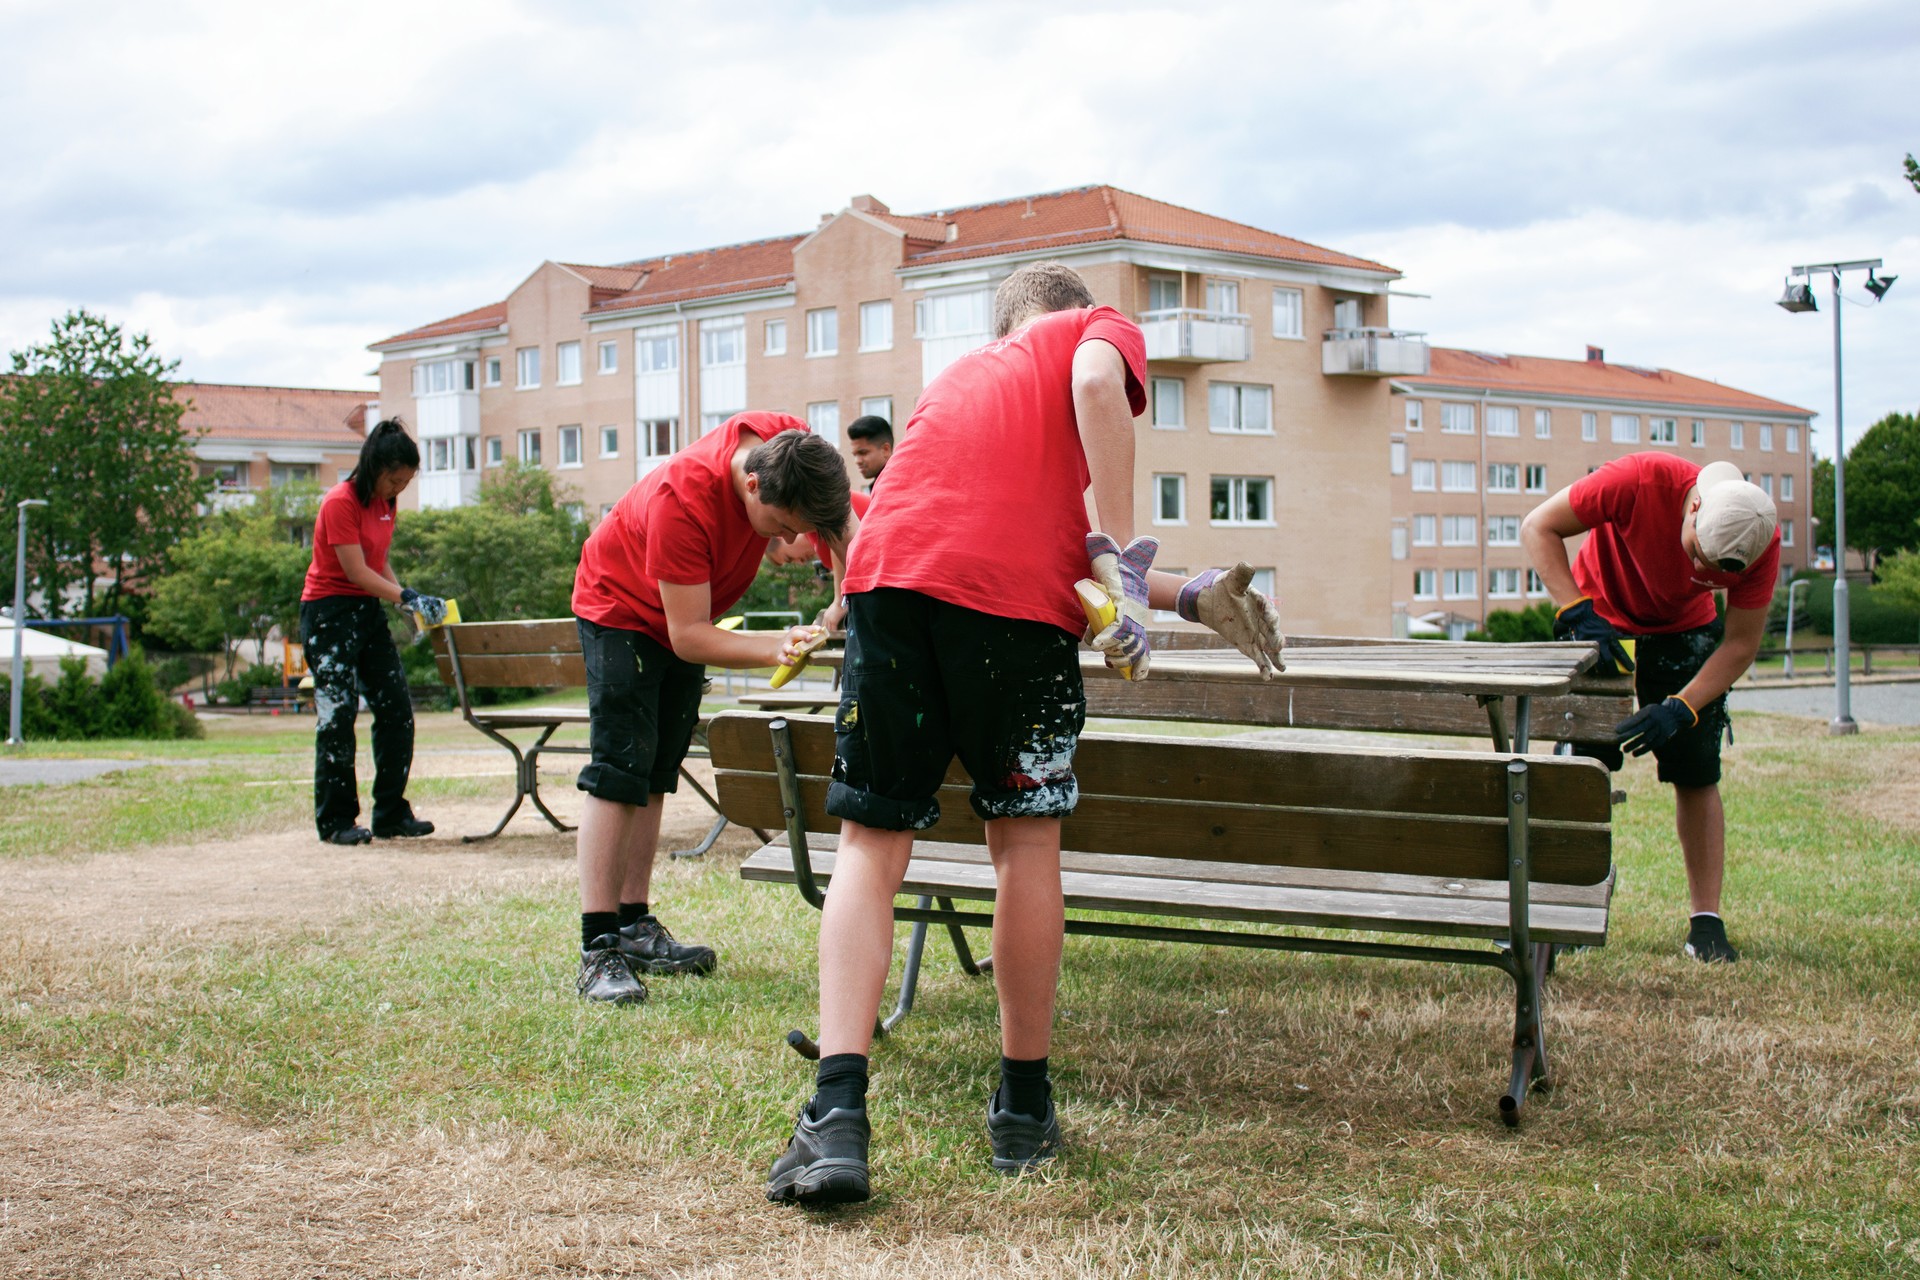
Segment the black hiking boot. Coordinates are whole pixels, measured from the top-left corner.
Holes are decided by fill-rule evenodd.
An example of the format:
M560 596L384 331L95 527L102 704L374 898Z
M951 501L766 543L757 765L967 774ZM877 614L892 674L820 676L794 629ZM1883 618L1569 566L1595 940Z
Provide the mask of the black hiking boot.
M619 930L618 950L634 970L653 974L710 973L718 963L714 949L703 945L678 943L654 915L648 914Z
M995 1170L1007 1174L1016 1174L1043 1164L1055 1157L1062 1147L1062 1136L1054 1103L1049 1096L1044 1117L1038 1118L1000 1108L998 1089L989 1099L988 1130L992 1148L992 1165Z
M575 986L580 995L589 1000L619 1005L636 1004L646 1000L647 989L635 976L617 947L615 935L602 935L581 951L581 968Z
M1691 918L1688 938L1684 946L1684 954L1705 963L1734 963L1738 961L1738 953L1727 938L1723 921L1716 916L1700 915Z
M372 833L375 837L384 839L395 838L414 838L427 836L434 832L435 828L433 822L410 816L396 823L376 826Z
M323 838L323 842L343 846L354 846L370 843L374 836L367 828L356 825L342 828Z
M771 1169L766 1194L768 1201L814 1207L866 1201L870 1196L868 1157L870 1126L866 1109L835 1108L816 1121L810 1102L800 1113L788 1148Z

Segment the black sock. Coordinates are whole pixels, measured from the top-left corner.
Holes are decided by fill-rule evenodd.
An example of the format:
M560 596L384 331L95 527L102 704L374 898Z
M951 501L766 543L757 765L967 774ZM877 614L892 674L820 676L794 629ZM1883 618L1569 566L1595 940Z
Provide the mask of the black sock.
M1044 1118L1051 1093L1047 1057L1034 1060L1016 1060L1004 1057L1001 1061L1001 1080L999 1095L1001 1109L1037 1119Z
M816 1119L836 1108L863 1109L868 1082L869 1058L864 1054L837 1054L822 1057L819 1061L813 1113Z
M620 928L624 928L636 922L645 915L649 914L648 903L644 902L634 903L623 903L619 903L618 914L618 923Z
M615 933L618 927L618 915L610 912L583 912L581 916L583 949L592 949L592 945L599 937Z

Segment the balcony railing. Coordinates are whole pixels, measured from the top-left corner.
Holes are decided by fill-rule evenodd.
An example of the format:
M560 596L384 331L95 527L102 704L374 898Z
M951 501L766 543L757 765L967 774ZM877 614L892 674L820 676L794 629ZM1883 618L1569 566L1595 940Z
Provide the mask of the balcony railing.
M1141 313L1139 320L1145 339L1147 359L1163 361L1212 362L1243 361L1249 359L1249 317L1241 314L1213 312L1187 308L1171 308Z
M1423 375L1429 372L1430 351L1424 333L1377 328L1340 328L1325 331L1323 345L1323 373L1328 375L1389 376L1398 375Z

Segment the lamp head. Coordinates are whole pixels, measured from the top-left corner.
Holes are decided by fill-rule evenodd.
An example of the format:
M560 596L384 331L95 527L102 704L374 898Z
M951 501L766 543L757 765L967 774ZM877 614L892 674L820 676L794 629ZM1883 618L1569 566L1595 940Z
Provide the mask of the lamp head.
M1883 299L1886 294L1897 280L1897 276L1878 277L1874 270L1869 269L1869 274L1864 287L1875 297L1876 301Z
M1776 305L1789 312L1795 313L1817 311L1817 305L1809 285L1805 282L1797 283L1790 281L1786 284L1783 295Z

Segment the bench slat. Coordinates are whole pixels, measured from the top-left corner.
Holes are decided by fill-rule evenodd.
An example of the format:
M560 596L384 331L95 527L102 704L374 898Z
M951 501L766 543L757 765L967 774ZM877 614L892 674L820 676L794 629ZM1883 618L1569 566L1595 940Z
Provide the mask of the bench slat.
M579 652L578 630L574 618L462 623L433 632L435 652L444 651L444 630L453 630L464 664L470 656L513 655L559 651Z
M1215 684L1149 680L1142 682L1086 681L1088 716L1125 719L1175 720L1256 726L1383 731L1486 738L1489 720L1476 698L1453 694L1413 694L1367 690L1300 688L1261 684ZM1530 721L1531 735L1539 741L1613 741L1614 725L1631 713L1630 697L1571 693L1534 699ZM1507 725L1514 724L1514 702L1504 698Z
M586 682L584 660L580 652L507 655L468 655L462 646L461 655L461 670L468 688L495 687L527 687L532 688L583 687ZM436 653L436 661L444 681L451 687L454 683L451 660L443 650Z

